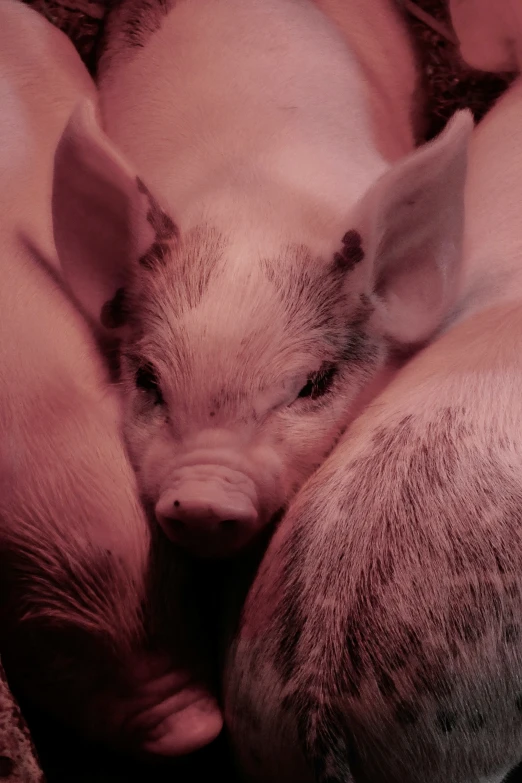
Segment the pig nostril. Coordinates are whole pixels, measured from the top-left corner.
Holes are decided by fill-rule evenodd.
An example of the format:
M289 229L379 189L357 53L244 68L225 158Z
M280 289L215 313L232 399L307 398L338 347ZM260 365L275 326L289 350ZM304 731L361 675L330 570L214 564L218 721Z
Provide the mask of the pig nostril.
M170 540L196 554L219 556L238 550L255 532L258 522L258 513L251 497L233 482L202 480L183 481L172 491L167 491L158 501L155 508L156 517L160 527Z

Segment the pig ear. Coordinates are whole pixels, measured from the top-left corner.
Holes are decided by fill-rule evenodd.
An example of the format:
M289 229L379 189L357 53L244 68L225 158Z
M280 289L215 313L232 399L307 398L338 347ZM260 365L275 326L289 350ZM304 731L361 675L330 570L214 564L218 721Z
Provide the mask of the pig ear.
M468 146L473 126L472 114L467 110L456 113L442 133L433 141L424 145L396 164L373 186L360 205L359 222L369 266L371 298L379 331L396 344L410 345L421 343L430 337L439 325L454 296L460 267L463 234L464 196Z
M146 239L146 210L136 177L130 167L101 129L95 107L89 99L78 104L66 127L55 154L52 205L54 238L63 275L73 293L90 316L98 323L103 305L114 297L115 293L122 290L127 280L131 265L140 253L140 245L151 242L151 238Z

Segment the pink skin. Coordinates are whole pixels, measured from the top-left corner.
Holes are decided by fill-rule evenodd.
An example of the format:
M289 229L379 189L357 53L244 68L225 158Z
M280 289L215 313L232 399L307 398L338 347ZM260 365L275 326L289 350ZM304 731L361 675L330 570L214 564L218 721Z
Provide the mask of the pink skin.
M133 471L122 442L120 401L110 382L88 324L57 282L58 264L51 226L51 199L56 149L75 104L84 100L96 113L96 88L69 39L39 14L16 0L0 0L0 239L0 434L0 646L2 662L15 691L49 713L108 744L159 755L182 755L208 743L219 733L222 723L219 708L199 672L198 653L207 654L209 646L190 636L193 622L201 620L194 608L193 590L187 589L183 564L170 552L167 576L175 577L161 588L172 598L162 626L172 625L172 638L157 645L174 653L171 657L149 653L148 613L143 607L150 597L151 547L150 525L142 509Z
M133 685L131 693L126 695L118 702L108 705L123 746L148 754L159 756L176 756L188 754L205 746L218 736L223 726L222 716L217 702L203 683L195 679L193 673L174 668L167 655L150 655L138 659L134 664L132 673Z
M256 529L259 515L256 509L257 495L254 485L244 474L214 465L202 465L195 467L185 467L178 470L172 481L171 487L161 495L155 509L157 520L170 539L203 556L207 554L213 556L230 553L240 548Z

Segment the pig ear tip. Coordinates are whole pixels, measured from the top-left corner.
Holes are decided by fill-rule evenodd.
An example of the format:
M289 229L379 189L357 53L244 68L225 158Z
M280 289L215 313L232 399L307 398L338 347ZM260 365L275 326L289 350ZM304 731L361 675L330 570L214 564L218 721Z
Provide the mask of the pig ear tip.
M474 115L468 107L457 110L450 120L450 123L458 128L462 134L469 136L475 127Z
M97 109L93 100L89 97L82 97L75 105L70 117L70 123L74 125L97 125Z

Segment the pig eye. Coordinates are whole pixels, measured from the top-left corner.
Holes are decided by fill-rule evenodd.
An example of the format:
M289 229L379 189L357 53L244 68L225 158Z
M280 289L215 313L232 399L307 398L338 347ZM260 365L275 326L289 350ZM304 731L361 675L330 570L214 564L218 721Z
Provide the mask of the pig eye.
M305 386L299 391L298 398L308 398L314 400L326 394L331 388L335 379L338 370L335 365L328 365L312 375L308 380Z
M147 393L153 400L155 405L160 405L164 403L157 375L154 369L150 364L146 364L139 367L136 373L135 379L136 387Z

